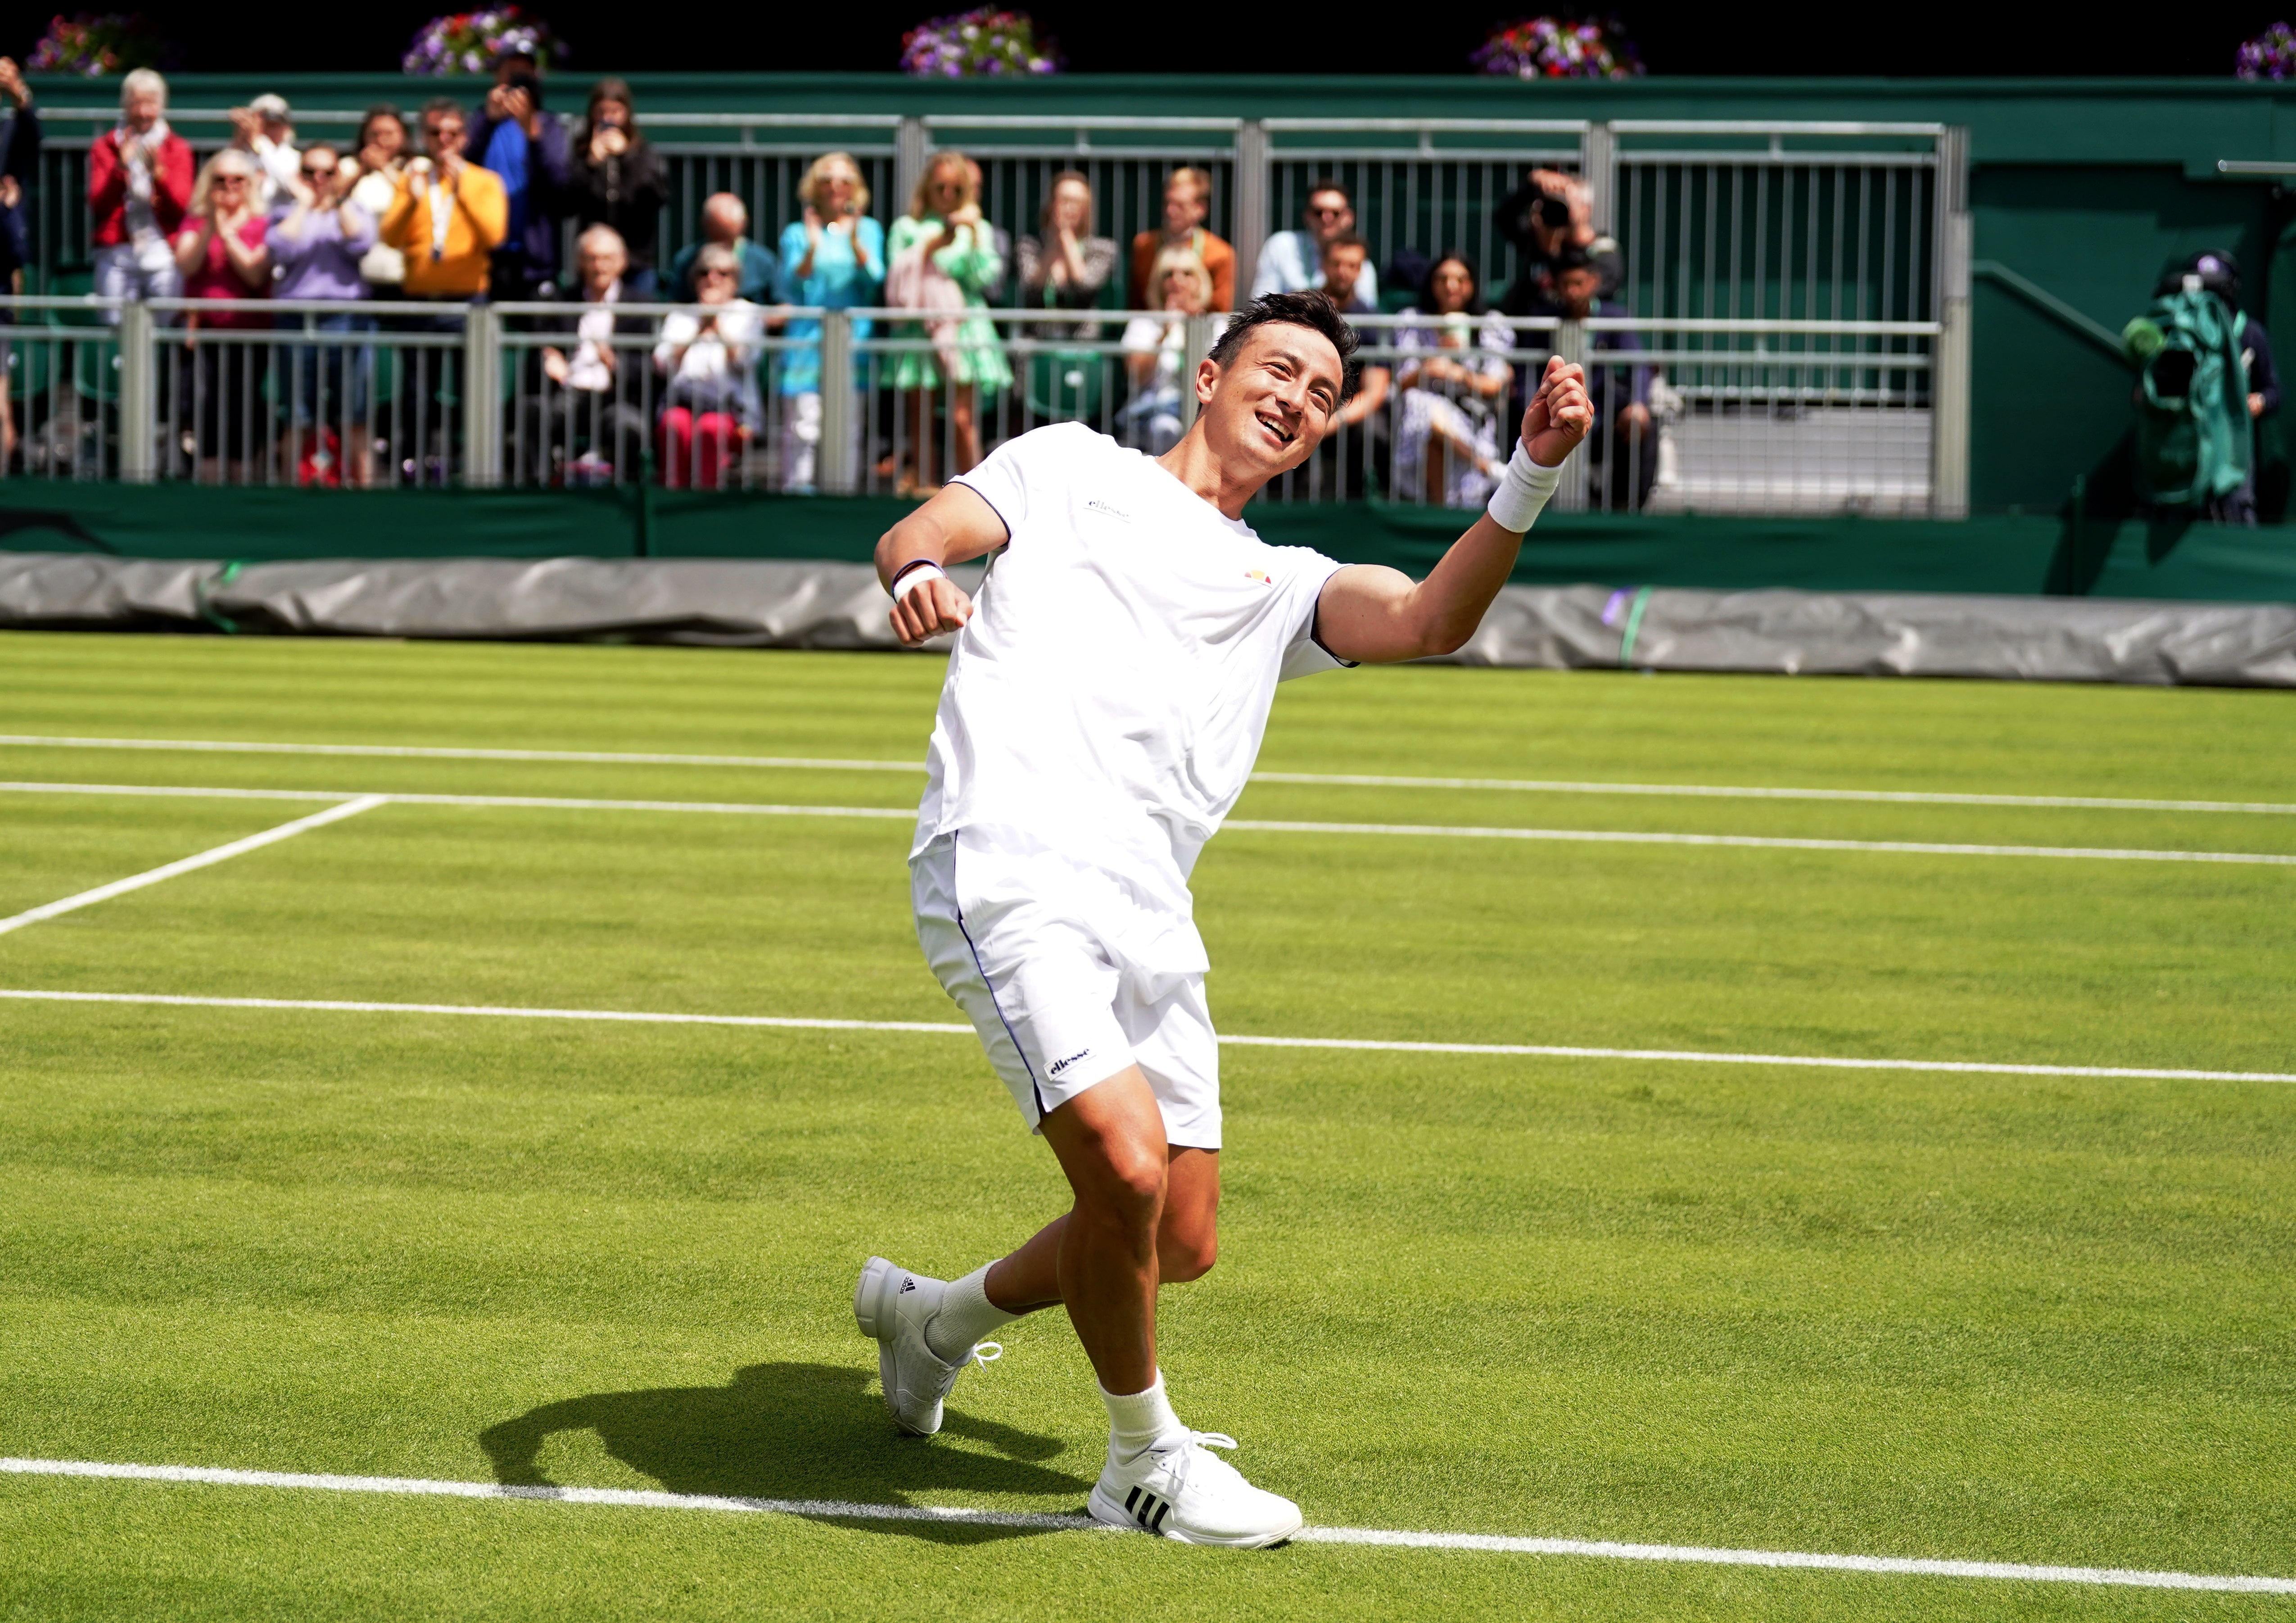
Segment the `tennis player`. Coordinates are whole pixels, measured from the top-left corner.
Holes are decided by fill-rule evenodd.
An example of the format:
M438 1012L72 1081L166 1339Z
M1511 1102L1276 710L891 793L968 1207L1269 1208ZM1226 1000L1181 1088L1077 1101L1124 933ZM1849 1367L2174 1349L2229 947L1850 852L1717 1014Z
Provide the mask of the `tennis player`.
M1261 542L1241 515L1262 486L1309 457L1353 391L1355 334L1321 292L1270 294L1232 318L1193 378L1200 415L1177 447L1155 459L1074 423L1046 426L1013 440L887 532L875 553L904 643L957 633L928 754L929 777L910 861L918 937L935 975L970 1018L1028 1125L1046 1139L1073 1190L1073 1207L1008 1256L947 1282L871 1258L854 1295L860 1331L878 1341L884 1398L903 1431L931 1435L961 1370L1001 1350L983 1339L1021 1314L1063 1305L1095 1369L1111 1428L1106 1463L1088 1502L1095 1519L1193 1544L1264 1547L1300 1530L1301 1512L1208 1451L1236 1444L1178 1420L1159 1372L1154 1329L1158 1286L1199 1279L1213 1265L1221 1126L1217 1046L1188 879L1195 860L1247 785L1279 680L1335 667L1450 653L1466 642L1511 572L1520 544L1594 420L1581 367L1552 358L1530 401L1501 489L1425 580ZM956 587L943 566L994 555L976 601Z

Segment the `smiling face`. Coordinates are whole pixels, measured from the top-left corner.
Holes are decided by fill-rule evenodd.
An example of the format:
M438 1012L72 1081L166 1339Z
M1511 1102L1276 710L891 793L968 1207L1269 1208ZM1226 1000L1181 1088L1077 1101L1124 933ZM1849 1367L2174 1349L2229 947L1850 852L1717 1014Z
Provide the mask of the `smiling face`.
M1201 420L1207 444L1219 458L1224 471L1249 473L1262 482L1303 462L1337 420L1345 383L1341 359L1330 341L1311 328L1283 322L1268 322L1252 328L1213 381L1208 399L1200 385Z
M1355 213L1345 194L1336 190L1323 190L1310 195L1304 211L1307 227L1319 243L1355 227Z
M1191 268L1173 267L1163 271L1160 286L1161 309L1190 315L1201 314L1209 303L1208 293L1201 277Z
M441 160L461 152L466 140L466 130L462 116L453 113L428 113L423 119L425 146L433 160Z
M1168 184L1164 196L1163 210L1167 233L1175 237L1186 234L1202 224L1209 212L1209 200L1201 188L1190 180L1181 179Z
M138 89L127 96L123 103L123 119L131 129L140 134L150 130L164 112L164 98L160 93L148 89Z
M819 210L826 218L841 218L850 212L859 187L859 177L856 170L839 163L822 169L818 188Z
M1471 270L1458 260L1446 260L1431 274L1429 288L1434 313L1447 314L1464 310L1474 296L1474 281Z

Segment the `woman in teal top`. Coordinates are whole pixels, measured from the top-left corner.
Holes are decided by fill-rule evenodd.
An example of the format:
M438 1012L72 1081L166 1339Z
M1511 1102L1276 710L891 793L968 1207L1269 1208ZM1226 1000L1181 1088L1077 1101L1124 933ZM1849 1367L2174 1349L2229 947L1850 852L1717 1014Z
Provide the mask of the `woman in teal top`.
M1009 387L1013 378L991 320L972 312L986 309L986 291L1002 276L1004 265L979 210L974 172L963 154L947 151L934 156L918 184L909 213L893 223L889 238L888 303L936 314L931 319L900 324L899 337L931 339L932 349L896 355L892 382L908 400L910 470L900 487L919 491L935 489L933 395L947 383L953 473L965 472L979 462L978 391Z
M824 155L810 165L798 191L805 206L801 220L791 222L782 235L775 296L782 303L826 309L845 309L874 305L884 283L887 261L884 228L867 213L870 194L854 158L841 152ZM784 400L780 451L781 489L810 493L815 489L823 423L819 320L809 317L790 321L785 334L794 343L782 357L778 391ZM852 385L857 400L848 414L856 469L865 413L858 394L865 386L865 363L857 352ZM852 335L857 342L869 337L873 324L865 317L852 319Z

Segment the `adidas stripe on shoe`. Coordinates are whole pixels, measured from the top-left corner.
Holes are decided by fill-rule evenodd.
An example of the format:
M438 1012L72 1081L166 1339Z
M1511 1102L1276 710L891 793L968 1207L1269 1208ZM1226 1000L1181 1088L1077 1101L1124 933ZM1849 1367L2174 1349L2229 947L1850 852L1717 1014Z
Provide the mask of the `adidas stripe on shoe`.
M1110 1459L1090 1496L1089 1510L1095 1520L1190 1544L1254 1549L1282 1542L1300 1531L1304 1520L1295 1503L1251 1486L1234 1468L1209 1451L1238 1446L1225 1434L1189 1431L1168 1447L1152 1447L1127 1462Z

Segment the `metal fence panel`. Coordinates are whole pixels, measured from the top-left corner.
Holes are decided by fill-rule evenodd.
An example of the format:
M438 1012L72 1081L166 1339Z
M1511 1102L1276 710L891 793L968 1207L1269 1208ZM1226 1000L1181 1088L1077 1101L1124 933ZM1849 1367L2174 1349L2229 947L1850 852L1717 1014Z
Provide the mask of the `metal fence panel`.
M119 411L122 373L118 331L103 318L113 310L85 301L33 297L7 301L12 309L0 309L0 368L4 369L5 398L0 404L0 440L14 447L13 457L0 459L0 475L45 482L84 482L116 479L120 474Z
M1300 228L1309 193L1318 180L1334 179L1348 191L1373 263L1384 279L1401 256L1462 255L1473 268L1484 298L1495 303L1517 270L1518 255L1494 227L1497 205L1538 167L1577 175L1584 170L1586 123L1574 120L1382 119L1345 120L1278 119L1265 121L1270 136L1269 230Z

